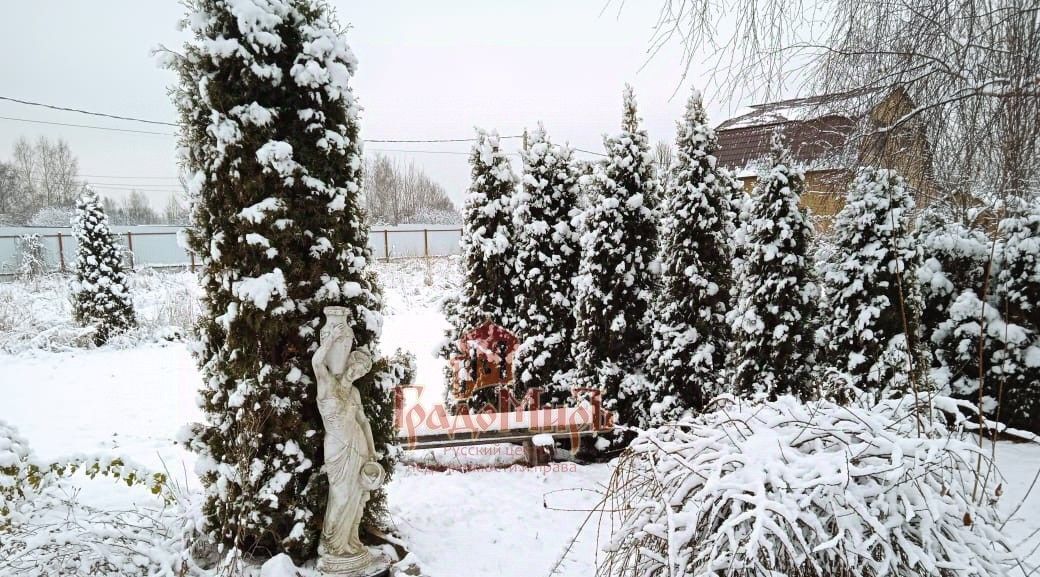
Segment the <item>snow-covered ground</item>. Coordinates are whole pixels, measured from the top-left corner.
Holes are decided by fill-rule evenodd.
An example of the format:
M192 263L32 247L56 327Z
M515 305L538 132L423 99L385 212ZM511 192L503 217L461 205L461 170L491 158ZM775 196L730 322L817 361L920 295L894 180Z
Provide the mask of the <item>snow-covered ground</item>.
M54 276L33 285L0 282L0 420L16 427L40 458L49 459L76 454L119 456L150 469L166 469L178 483L197 488L193 455L173 442L182 426L202 417L194 402L201 378L185 343L163 338L190 325L198 311L194 278L186 273L154 273L134 276L134 296L142 327L101 349L83 348L70 315L66 282ZM589 521L576 543L570 543L592 510L613 469L607 465L578 466L567 462L538 470L515 465L523 457L517 446L495 445L409 453L388 487L392 522L428 576L477 575L547 575L556 566L558 575L593 575L597 520ZM385 292L386 314L382 345L387 354L399 347L415 352L418 363L417 383L426 386L423 404L439 402L443 394L443 363L434 355L447 326L437 307L446 289L458 280L457 262L449 259L384 262L377 266ZM83 483L82 499L94 506L124 508L152 499L144 490L127 490L106 478Z

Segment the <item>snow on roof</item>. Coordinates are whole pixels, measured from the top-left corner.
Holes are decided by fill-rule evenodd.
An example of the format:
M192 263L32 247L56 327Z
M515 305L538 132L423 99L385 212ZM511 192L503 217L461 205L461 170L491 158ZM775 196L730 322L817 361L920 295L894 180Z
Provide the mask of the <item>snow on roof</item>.
M850 145L850 141L859 123L877 97L877 91L840 94L831 94L752 105L741 111L739 115L720 124L717 128L720 150L717 156L721 164L742 174L755 174L762 163L768 161L771 135L777 129L782 131L796 161L812 170L842 169L854 164L855 152Z

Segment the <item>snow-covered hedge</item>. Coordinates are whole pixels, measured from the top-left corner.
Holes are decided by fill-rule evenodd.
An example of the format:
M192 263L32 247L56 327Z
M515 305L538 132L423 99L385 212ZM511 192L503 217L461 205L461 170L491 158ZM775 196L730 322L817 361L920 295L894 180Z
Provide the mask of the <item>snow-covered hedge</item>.
M920 575L1004 576L1010 563L992 504L1000 493L992 464L972 440L944 426L946 415L922 416L919 424L909 399L884 401L871 407L857 403L847 406L821 401L804 404L790 396L773 402L749 403L727 398L717 400L718 409L682 424L648 431L635 440L619 463L605 505L620 515L622 523L610 540L600 576L738 575L859 576L870 577Z
M74 576L105 576L176 577L202 575L189 550L201 525L201 509L190 494L170 486L165 474L146 471L117 457L79 455L52 462L37 459L25 439L12 427L0 420L0 575L25 577ZM144 491L134 510L104 510L84 504L77 499L83 478L94 479L99 476L116 490ZM148 493L156 497L149 504Z

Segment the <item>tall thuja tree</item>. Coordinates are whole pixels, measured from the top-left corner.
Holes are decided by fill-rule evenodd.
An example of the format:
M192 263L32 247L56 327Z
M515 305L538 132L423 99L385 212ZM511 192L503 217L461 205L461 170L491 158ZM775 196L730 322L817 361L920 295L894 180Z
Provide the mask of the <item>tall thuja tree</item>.
M470 157L472 179L464 207L464 222L461 242L465 282L458 300L450 305L452 333L442 352L449 357L459 354L455 343L463 332L489 321L512 331L517 330L515 256L513 222L513 199L518 180L505 153L501 150L498 133L479 130ZM474 391L468 398L457 398L453 391L448 392L448 404L456 407L459 402L466 401L472 409L479 409L488 403L497 404L497 391L489 388Z
M77 255L75 263L75 279L72 284L74 315L79 324L95 326L93 338L96 345L104 344L112 336L127 329L136 323L127 277L124 271L121 256L109 227L107 218L98 195L90 188L85 187L76 204L76 211L72 220L74 236L77 242Z
M699 93L695 92L689 99L684 117L677 125L676 156L662 203L662 275L660 291L655 298L656 310L650 359L652 403L638 407L649 423L673 419L688 411L699 411L708 397L724 391L729 330L725 317L730 305L732 216L730 183L717 166L718 139L708 124Z
M523 341L514 364L514 373L518 394L534 386L543 390L542 400L545 404L560 405L571 397L564 377L573 367L570 351L574 328L574 306L573 279L577 272L580 259L578 236L571 223L577 209L579 172L569 147L551 143L540 125L523 154L523 188L516 193L514 221L516 257L515 262L516 275L517 329Z
M619 423L638 424L637 406L649 396L643 371L650 346L650 306L655 280L651 267L657 251L657 227L654 202L658 195L654 163L646 133L641 127L631 86L625 88L621 134L604 139L607 157L604 165L597 167L592 184L594 191L583 216L582 256L576 283L576 328L572 351L576 364L574 386L596 388L603 392L605 406L615 411Z
M810 255L813 230L807 215L798 204L804 189L804 172L795 167L779 133L772 137L771 168L759 177L752 195L752 206L746 226L746 259L741 265L741 275L737 301L732 315L734 392L745 397L791 394L810 399L816 392L812 385L812 367L814 360L814 313L819 292Z
M933 339L938 327L950 318L950 306L966 291L971 291L980 299L987 281L987 268L997 253L992 241L983 230L968 228L934 209L926 209L918 220L916 233L918 246L922 254L922 261L916 275L922 298L921 328L923 345L932 352L931 359L933 368L943 364L937 343Z
M920 255L912 229L914 201L911 191L895 170L862 168L848 192L845 204L836 217L834 228L834 252L823 268L829 320L827 331L827 354L831 366L851 376L850 385L864 391L905 390L922 384L922 376L928 366L920 342L920 320L921 302L917 275L920 265Z
M999 231L1004 240L1001 268L998 277L996 291L997 301L1004 317L1003 344L999 367L1004 382L997 392L1000 419L1012 426L1040 432L1040 203L1035 199L1020 202L1017 198L1009 208L1009 215L999 223Z
M349 85L357 63L326 5L306 0L247 2L192 0L184 24L194 36L169 63L181 77L174 99L181 115L183 166L192 173L193 224L187 241L200 259L205 314L200 322L197 356L203 376L201 403L207 422L193 427L187 442L198 455L205 492L206 531L219 543L259 556L287 552L299 561L314 556L324 515L327 479L321 474L323 437L310 358L317 347L324 306L337 305L349 308L356 349L376 354L382 320L378 290L368 268L367 225L360 206L361 156L356 102ZM391 388L403 372L380 358L371 371L356 383L373 427L377 449L385 454L393 439ZM375 521L384 499L377 492L367 504L368 521Z

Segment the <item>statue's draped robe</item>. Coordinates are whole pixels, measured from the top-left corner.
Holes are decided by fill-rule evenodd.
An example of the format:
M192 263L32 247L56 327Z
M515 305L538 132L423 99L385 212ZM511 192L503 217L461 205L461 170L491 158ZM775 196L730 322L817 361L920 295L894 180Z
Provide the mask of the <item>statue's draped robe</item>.
M321 541L324 555L350 557L366 551L359 539L358 530L368 493L360 484L360 472L362 467L371 457L368 453L366 437L360 420L363 416L359 393L355 387L338 385L326 397L317 399L325 428L325 470L329 479L329 495Z

